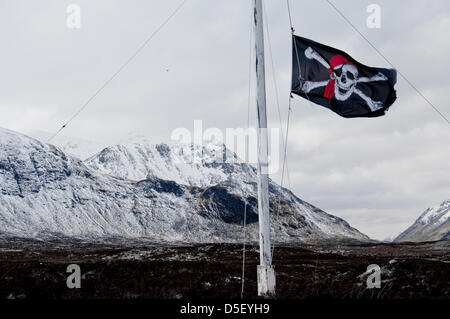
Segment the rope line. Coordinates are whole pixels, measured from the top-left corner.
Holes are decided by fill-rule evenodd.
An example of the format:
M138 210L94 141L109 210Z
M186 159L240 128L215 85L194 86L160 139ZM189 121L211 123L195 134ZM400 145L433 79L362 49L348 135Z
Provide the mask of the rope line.
M284 149L283 160L282 171L281 184L281 188L283 188L284 177L285 173L285 169L286 169L289 183L289 173L287 165L287 150L289 131L290 122L291 106L291 98L289 98L288 116L287 120L286 131L286 135L284 145L285 145ZM277 210L275 218L275 221L278 221L280 210L281 203L281 199L279 196L278 201ZM272 247L272 260L274 253L275 243L273 240ZM276 228L275 230L275 235L276 233ZM289 189L291 188L289 185Z
M176 8L159 26L137 49L118 69L91 97L87 100L71 118L62 125L60 129L51 136L47 141L48 143L54 138L72 121L97 97L110 82L114 80L119 73L144 49L148 44L163 28L176 14L185 4L189 0L183 0Z
M295 30L293 26L293 23L292 18L290 5L289 0L286 0L287 6L287 8L289 19L291 31L293 34L295 31Z
M241 299L245 298L244 297L245 285L245 268L246 248L246 226L247 200L245 200L244 214L243 227L244 236L243 245L242 264L242 277L241 288Z
M290 96L289 99L288 116L287 120L286 129L286 135L284 134L282 122L280 103L277 81L275 76L276 72L273 56L271 40L269 26L265 8L263 3L265 25L268 43L269 57L271 62L272 76L275 92L276 103L278 111L280 125L282 138L283 156L282 173L280 186L283 188L285 171L287 172L287 177L289 188L291 188L290 177L287 160L286 154L287 154L288 133L290 116ZM280 208L280 203L282 199L278 198L278 202L277 209L274 220L274 224L276 225L279 218ZM272 248L271 247L272 261L273 257L275 245L275 240L273 240L271 244ZM274 229L274 237L277 238L277 226ZM291 26L291 30L293 30L292 25Z
M385 55L373 45L351 21L329 0L326 0L331 7L356 31L382 58L393 68L395 67ZM450 122L442 112L426 98L414 84L401 72L397 69L398 74L421 96L428 104L439 115L450 125Z
M253 42L252 44L253 36L253 32L252 28L253 16L252 4L250 5L249 34L249 56L248 60L249 64L248 73L248 88L247 111L247 129L251 128L250 127L250 118L251 102L252 80L252 64ZM247 205L247 200L245 200L244 212L243 221L243 237L242 260L242 264L241 287L241 299L245 298L244 297L245 287L245 272L246 250L246 227Z
M272 77L275 93L275 99L279 118L279 122L281 130L282 140L282 144L283 150L285 147L285 136L282 123L282 118L281 114L280 101L278 90L278 86L277 81L275 74L276 74L276 70L274 62L273 55L271 40L270 32L269 28L268 21L266 14L266 11L264 11L265 21L265 25L268 43L269 55L270 61L271 63ZM288 175L288 186L291 187L290 178L289 173ZM289 172L289 170L287 166L287 171Z

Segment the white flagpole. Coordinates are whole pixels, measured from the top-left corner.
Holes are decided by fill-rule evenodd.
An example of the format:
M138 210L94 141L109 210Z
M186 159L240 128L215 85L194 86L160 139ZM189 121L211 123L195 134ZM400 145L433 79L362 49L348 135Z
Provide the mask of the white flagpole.
M272 264L270 237L269 197L268 182L268 137L267 126L266 103L265 76L264 43L263 16L263 11L262 0L254 0L254 24L255 40L256 62L257 88L257 100L258 122L259 127L258 132L258 164L257 168L258 176L258 206L260 257L260 264L257 268L258 291L258 295L268 297L275 295L275 273Z

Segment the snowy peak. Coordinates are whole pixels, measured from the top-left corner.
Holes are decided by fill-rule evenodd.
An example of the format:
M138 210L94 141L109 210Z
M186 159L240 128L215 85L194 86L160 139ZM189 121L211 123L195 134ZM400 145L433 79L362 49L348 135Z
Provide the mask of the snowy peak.
M250 165L241 163L235 154L231 152L222 144L211 144L204 146L189 144L153 144L146 139L141 139L106 148L86 161L87 165L94 169L119 178L128 179L137 181L152 177L174 181L180 184L200 187L223 183L229 180L242 183L243 179L256 182L256 170Z
M90 141L79 138L72 137L68 137L64 135L58 135L52 139L51 143L55 145L66 153L83 160L97 153L107 145L98 142ZM40 141L44 142L48 140L53 134L45 131L33 130L29 135L34 138Z
M106 148L98 154L88 159L85 163L92 169L118 178L138 181L155 178L162 180L172 181L180 185L213 189L217 191L215 198L222 198L221 187L230 188L229 192L243 198L256 198L257 188L257 176L256 169L251 165L243 162L223 144L196 145L190 144L153 144L145 139L139 139L121 145L117 145ZM342 219L328 214L310 204L304 202L287 189L281 187L270 180L269 189L272 203L278 200L286 202L286 207L299 212L306 225L313 225L316 230L310 229L311 233L318 232L327 236L338 237L355 236L359 238L369 239L361 234Z
M450 238L450 200L445 200L438 206L429 208L423 212L417 220L406 230L395 239L396 242L401 241L428 241L441 240Z
M75 158L68 156L63 152L54 146L45 144L21 134L8 130L0 128L0 189L2 195L18 195L23 197L28 193L37 193L50 182L63 180L75 173L80 174L87 173L87 169L81 161Z
M250 165L221 163L214 160L216 145L206 149L188 148L195 152L207 153L202 162L175 162L175 155L187 156L186 146L152 145L137 143L132 146L114 146L106 149L85 163L55 147L9 130L0 129L0 234L10 234L23 237L32 237L48 235L79 236L85 238L94 238L106 236L118 236L132 238L144 237L153 240L195 242L231 242L242 241L242 221L245 204L248 205L247 224L247 239L258 241L257 205L255 175L254 169ZM298 198L290 191L271 183L270 190L272 235L275 241L289 242L331 240L366 240L369 239L340 218L330 215ZM124 174L120 178L103 173L107 170ZM279 211L279 218L274 217Z
M418 218L417 222L423 225L425 225L429 224L433 222L436 222L440 224L444 223L450 216L450 200L445 200L447 201L442 202L440 206L431 208L429 208Z

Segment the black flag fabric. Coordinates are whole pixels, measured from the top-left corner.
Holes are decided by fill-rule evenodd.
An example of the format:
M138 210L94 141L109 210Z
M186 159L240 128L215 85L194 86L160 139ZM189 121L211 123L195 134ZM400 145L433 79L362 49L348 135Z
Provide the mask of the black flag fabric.
M293 35L293 61L292 84L291 92L329 109L346 118L361 117L376 117L384 115L396 99L396 92L394 88L397 75L396 70L370 67L360 63L344 52L308 39Z

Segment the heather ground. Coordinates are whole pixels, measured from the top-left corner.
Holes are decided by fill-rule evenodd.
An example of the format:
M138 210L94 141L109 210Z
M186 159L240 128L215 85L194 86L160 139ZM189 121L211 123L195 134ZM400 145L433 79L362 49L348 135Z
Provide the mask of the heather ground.
M93 244L81 241L38 241L4 238L0 240L0 298L43 298L47 299L104 298L241 298L242 245L231 244L169 245L140 242L128 242L124 245L119 241ZM274 262L277 278L277 298L396 299L450 299L450 241L429 243L382 244L378 243L304 245L275 247ZM245 276L245 298L254 298L256 294L256 268L259 258L257 246L248 245L246 253ZM81 289L68 289L66 285L66 267L70 264L78 264L82 270ZM381 266L381 289L367 289L365 270L370 263Z

